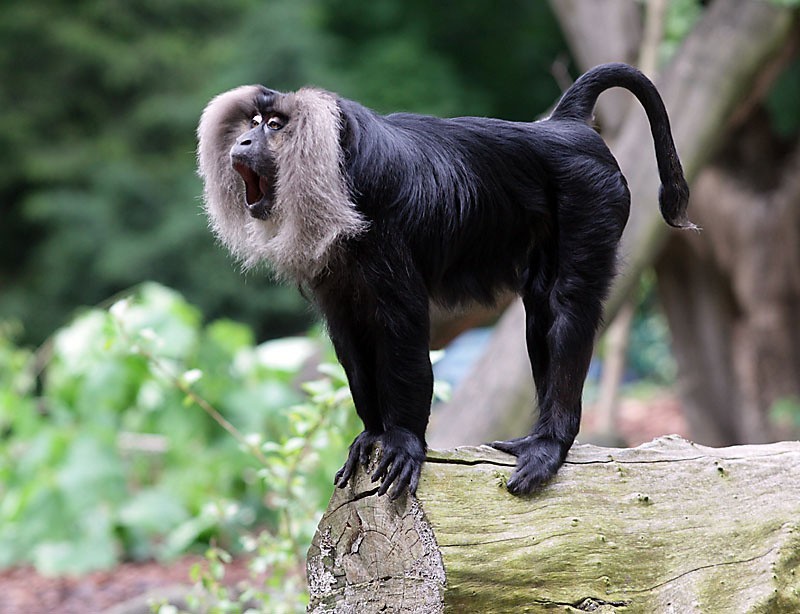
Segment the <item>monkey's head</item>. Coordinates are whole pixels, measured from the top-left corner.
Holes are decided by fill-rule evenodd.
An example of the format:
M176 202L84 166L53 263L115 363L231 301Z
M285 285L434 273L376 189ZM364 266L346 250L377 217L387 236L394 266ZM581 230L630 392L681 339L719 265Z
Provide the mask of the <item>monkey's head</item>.
M203 112L198 129L198 166L204 185L205 208L215 234L247 268L267 259L280 276L302 281L314 278L330 267L343 242L364 232L368 225L352 201L343 169L343 153L340 145L342 113L335 94L308 88L285 94L255 85L240 87L222 94L212 100Z

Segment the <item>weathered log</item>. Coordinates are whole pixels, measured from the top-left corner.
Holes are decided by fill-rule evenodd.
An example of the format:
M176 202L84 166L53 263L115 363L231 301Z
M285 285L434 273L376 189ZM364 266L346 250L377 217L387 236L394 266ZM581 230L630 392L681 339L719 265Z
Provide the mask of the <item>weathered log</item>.
M569 612L682 613L800 612L800 441L713 449L670 436L630 450L576 445L553 483L529 498L514 498L503 488L516 459L484 446L429 453L416 497L377 497L377 487L363 470L349 487L335 491L308 553L307 565L312 613L347 612Z

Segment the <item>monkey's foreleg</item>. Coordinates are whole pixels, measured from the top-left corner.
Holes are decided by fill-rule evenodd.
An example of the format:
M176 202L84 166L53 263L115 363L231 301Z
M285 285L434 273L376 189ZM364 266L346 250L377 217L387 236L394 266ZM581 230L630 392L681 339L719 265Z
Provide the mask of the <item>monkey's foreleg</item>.
M374 317L370 318L361 314L352 318L343 316L344 311L329 311L328 323L334 346L347 374L357 412L366 426L350 446L347 460L335 477L334 483L339 487L345 487L360 465L367 467L376 442L381 450L379 462L372 476L374 482L380 481L379 495L388 493L395 499L405 492L415 493L425 455L426 445L424 436L428 421L433 387L433 379L428 350L427 302L422 309L412 310L409 304L393 303L390 313L381 311L381 301L369 301L370 305L379 307L370 312ZM359 306L350 304L351 311Z
M427 311L423 314L412 314L410 310L403 309L401 314L396 311L392 314L392 325L382 329L378 336L376 380L383 431L377 438L381 448L381 456L378 466L372 476L373 481L381 481L379 494L389 493L394 500L407 490L411 494L415 494L426 452L425 433L429 419L433 388L433 377L428 348L429 337Z

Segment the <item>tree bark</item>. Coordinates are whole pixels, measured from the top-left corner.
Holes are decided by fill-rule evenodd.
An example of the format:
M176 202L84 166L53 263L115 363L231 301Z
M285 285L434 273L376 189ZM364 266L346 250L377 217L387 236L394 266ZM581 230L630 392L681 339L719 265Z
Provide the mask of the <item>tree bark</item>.
M636 63L643 34L640 4L629 0L595 0L588 2L581 0L551 0L550 5L558 20L579 68L582 72L600 63L613 62ZM633 100L632 96L623 90L616 89L608 92L598 101L596 112L600 119L604 133L614 134L624 122Z
M404 496L396 501L376 496L377 488L362 470L351 485L335 492L308 553L307 570L311 594L310 613L337 612L459 612L615 612L638 613L669 612L715 614L800 611L800 502L796 477L800 474L800 442L712 449L670 435L635 449L610 449L585 445L572 448L566 463L552 483L529 498L512 497L504 488L516 459L487 447L428 453L417 497Z
M795 13L769 3L750 0L718 0L709 7L657 81L670 115L675 140L687 177L692 180L709 160L727 132L731 115L754 88L759 78L759 71L785 44L789 37ZM523 373L515 363L524 353L525 336L518 315L504 319L496 328L485 356L473 369L467 379L474 383L470 387L456 390L451 403L437 410L436 424L446 424L445 430L431 428L431 441L442 447L504 438L510 435L502 429L477 432L469 423L479 423L478 413L491 411L495 424L504 425L511 423L508 415L527 416L531 413L533 392L529 369ZM624 263L623 272L617 279L606 305L606 321L612 320L619 307L635 286L640 275L656 258L669 233L658 212L657 197L659 183L648 125L644 113L637 111L626 115L618 140L612 148L628 181L632 196L631 217L620 248ZM564 2L575 8L593 3ZM495 389L503 390L503 395L495 395ZM521 310L518 304L511 309Z

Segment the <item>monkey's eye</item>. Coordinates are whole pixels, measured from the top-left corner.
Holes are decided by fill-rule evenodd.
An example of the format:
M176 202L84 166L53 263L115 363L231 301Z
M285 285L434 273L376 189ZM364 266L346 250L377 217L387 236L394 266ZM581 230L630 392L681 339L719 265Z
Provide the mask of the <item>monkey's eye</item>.
M256 114L256 115L252 117L251 122L250 121L251 128L255 128L261 124L263 120L261 114Z
M276 131L282 129L285 125L285 121L282 117L277 115L273 115L268 119L266 123L267 127L271 130L275 130Z

